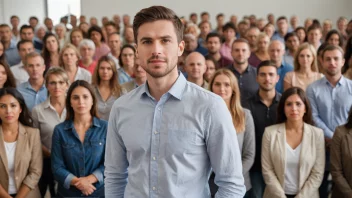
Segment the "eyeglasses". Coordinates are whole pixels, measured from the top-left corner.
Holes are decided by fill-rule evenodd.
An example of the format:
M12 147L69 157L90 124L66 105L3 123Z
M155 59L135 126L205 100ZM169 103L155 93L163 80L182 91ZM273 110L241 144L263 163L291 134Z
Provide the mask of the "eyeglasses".
M61 86L62 86L67 82L61 81L52 81L48 83L49 85L54 87L55 86L58 84Z

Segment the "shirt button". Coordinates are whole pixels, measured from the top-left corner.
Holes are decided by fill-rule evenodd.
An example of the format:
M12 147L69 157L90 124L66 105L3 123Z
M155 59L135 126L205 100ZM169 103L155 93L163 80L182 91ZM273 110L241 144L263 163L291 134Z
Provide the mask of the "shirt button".
M157 108L160 112L161 108L160 107Z
M153 191L157 190L156 189L156 187L152 187Z
M101 141L99 144L100 145L102 145Z
M156 157L153 157L153 160L156 160Z

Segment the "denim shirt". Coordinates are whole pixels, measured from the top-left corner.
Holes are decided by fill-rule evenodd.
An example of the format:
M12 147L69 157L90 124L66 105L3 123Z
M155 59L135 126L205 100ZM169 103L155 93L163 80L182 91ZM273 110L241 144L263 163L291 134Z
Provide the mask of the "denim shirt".
M98 192L100 188L104 188L104 166L105 146L107 130L107 122L94 117L92 125L87 131L85 135L84 141L82 144L74 127L73 120L67 120L57 125L54 129L52 140L52 152L51 156L52 162L52 169L55 180L59 182L58 193L65 196L82 196L81 191L70 185L71 182L74 177L84 177L92 174L99 180L93 185L98 189L94 192ZM93 193L91 196L101 196Z

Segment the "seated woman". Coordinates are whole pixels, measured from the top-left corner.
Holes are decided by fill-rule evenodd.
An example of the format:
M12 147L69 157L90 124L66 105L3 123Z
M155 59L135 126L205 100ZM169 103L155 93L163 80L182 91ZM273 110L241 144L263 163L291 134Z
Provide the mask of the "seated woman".
M275 197L286 198L302 197L315 198L319 198L319 192L318 190L323 178L325 166L325 148L324 135L322 130L313 126L312 115L311 108L303 90L297 87L293 87L286 90L283 94L278 105L277 118L279 124L267 127L265 130L262 142L262 156L261 154L263 176L266 186L263 198L271 198Z
M39 188L43 198L46 193L48 185L49 187L51 196L55 198L56 194L54 188L54 180L53 175L51 169L51 156L52 138L54 127L58 124L64 121L66 117L66 110L65 105L66 95L69 84L67 73L60 67L51 67L47 72L45 76L45 85L48 91L48 99L44 102L34 107L32 111L32 116L35 127L39 128L40 132L42 146L43 156L43 171L42 176L39 182Z
M255 153L255 132L253 119L251 114L249 110L242 107L240 97L240 92L237 80L233 73L227 69L218 69L215 73L209 85L209 89L216 94L223 98L232 116L233 123L237 133L237 137L242 156L242 160L243 174L247 191L246 197L250 197L248 191L252 188L251 183L249 175L249 171L254 163Z
M91 75L89 71L78 66L77 66L80 55L77 48L71 44L66 44L63 48L60 55L60 66L64 68L68 75L70 83L72 83L77 80L84 80L88 82L89 83L91 83Z
M104 168L105 146L107 130L107 122L97 117L97 103L93 88L85 80L76 80L70 87L67 94L66 103L67 116L65 121L55 127L52 139L52 148L51 152L52 168L53 174L55 179L58 183L58 188L57 197L81 197L85 196L96 197L104 197Z
M284 81L284 90L286 90L291 87L299 87L305 91L309 84L323 77L323 76L319 71L318 72L316 51L313 46L307 43L305 43L300 45L298 49L294 58L294 71L289 72L285 74Z
M0 59L0 88L4 88L11 87L16 88L16 81L13 74L8 65L5 61L1 61Z
M121 84L132 81L133 80L132 75L133 77L133 69L136 52L136 49L131 45L127 44L122 47L121 52L119 58L119 63L121 67L118 69L118 73L119 83Z
M98 113L101 119L108 121L111 109L114 102L122 95L128 91L123 89L120 85L118 81L118 76L115 63L112 59L107 56L104 56L99 59L97 66L93 75L92 82L97 99Z
M352 144L351 142L352 138L352 108L350 109L347 123L336 128L332 140L330 150L331 148L331 164L330 168L333 182L334 182L334 187L332 193L332 198L348 198L352 196L352 154L351 156Z
M37 198L41 196L37 185L42 173L42 154L39 130L32 127L33 123L23 97L16 89L11 87L0 89L0 197L5 198L17 197L24 198Z

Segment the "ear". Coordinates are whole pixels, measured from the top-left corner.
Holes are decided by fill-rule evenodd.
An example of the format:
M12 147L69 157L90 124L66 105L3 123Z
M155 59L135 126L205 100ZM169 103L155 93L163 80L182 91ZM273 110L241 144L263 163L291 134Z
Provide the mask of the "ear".
M185 46L185 42L183 40L179 43L178 48L178 56L181 56L183 54Z
M137 47L136 48L136 52L135 55L136 53L136 58L139 58L139 55Z

